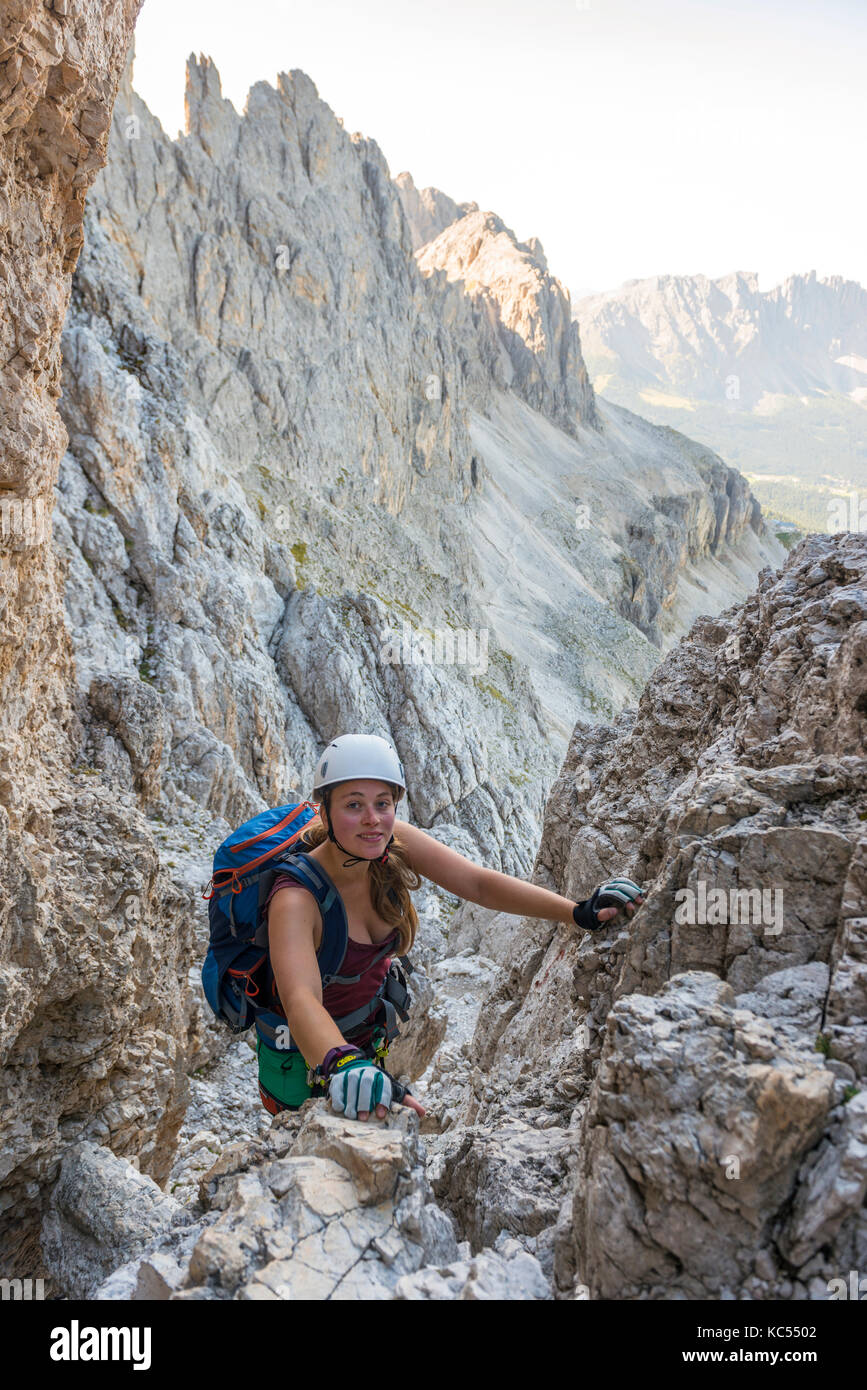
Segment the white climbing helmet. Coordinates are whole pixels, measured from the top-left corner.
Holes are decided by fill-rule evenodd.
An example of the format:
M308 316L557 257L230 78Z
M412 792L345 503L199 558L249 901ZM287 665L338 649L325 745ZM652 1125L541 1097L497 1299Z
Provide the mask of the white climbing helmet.
M313 797L317 798L323 789L347 780L366 779L378 780L397 785L405 791L406 785L403 765L391 741L375 735L341 735L327 746L319 761L314 776Z

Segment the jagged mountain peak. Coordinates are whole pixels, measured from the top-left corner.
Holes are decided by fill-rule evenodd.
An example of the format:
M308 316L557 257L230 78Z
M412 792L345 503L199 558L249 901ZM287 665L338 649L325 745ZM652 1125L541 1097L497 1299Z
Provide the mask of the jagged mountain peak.
M478 204L474 202L457 203L436 187L417 188L410 173L404 170L394 178L394 182L399 191L404 210L412 232L413 249L417 250L436 237L450 224L467 214L478 210Z
M481 254L489 264L488 275L500 271L494 264L498 257L505 262L532 262L535 269L547 274L547 263L539 239L533 238L526 243L520 242L514 232L496 212L476 208L466 212L462 218L451 223L439 234L434 243L425 247L418 259L422 267L433 264L442 264L448 261L456 273L475 262Z
M572 318L568 291L550 272L538 237L523 243L496 212L476 208L446 226L438 236L416 251L416 259L447 319L461 324L480 345L489 371L500 384L518 390L528 403L545 414L562 429L574 436L582 427L599 429L600 422L582 353L577 325Z
M477 202L457 203L436 187L417 188L410 173L405 171L396 176L394 181L400 193L405 212L412 230L414 251L419 250L461 221L474 214L480 214L485 227L494 233L505 232L515 247L528 253L544 271L548 270L547 260L540 239L534 236L521 244L513 232L494 211L481 211Z

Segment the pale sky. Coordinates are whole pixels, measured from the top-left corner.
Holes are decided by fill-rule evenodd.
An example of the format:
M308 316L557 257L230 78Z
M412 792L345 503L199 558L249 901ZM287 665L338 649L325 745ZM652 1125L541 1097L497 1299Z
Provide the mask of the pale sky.
M184 72L189 53L210 55L220 72L223 92L241 113L251 84L300 67L347 129L376 139L393 175L407 169L419 187L431 185L499 214L521 240L539 236L553 273L574 293L618 287L626 279L662 274L722 275L736 269L758 271L762 290L795 273L837 274L867 285L864 173L867 115L867 0L497 0L208 0L145 0L136 28L135 88L173 137L183 126Z

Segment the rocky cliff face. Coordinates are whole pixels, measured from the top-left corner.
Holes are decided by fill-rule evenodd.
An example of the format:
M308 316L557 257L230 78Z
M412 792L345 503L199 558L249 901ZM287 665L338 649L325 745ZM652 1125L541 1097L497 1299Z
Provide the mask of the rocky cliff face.
M35 1217L58 1170L59 1153L90 1120L109 1141L136 1150L158 1175L182 1116L186 1074L178 1062L186 1032L186 963L178 975L177 961L190 947L175 887L159 874L153 846L135 804L121 805L110 786L72 771L82 733L74 700L72 647L63 615L63 579L51 542L53 490L67 437L56 408L61 387L60 333L70 293L70 277L81 248L85 195L105 157L112 107L139 5L137 0L98 3L93 0L9 0L0 18L0 111L2 186L0 193L2 374L0 385L0 931L2 950L0 977L0 1110L3 1120L0 1214L4 1274L38 1275L42 1263ZM177 916L178 932L168 943L158 928L167 915Z
M440 1080L448 1124L433 1166L435 1190L457 1216L463 1234L480 1245L504 1225L540 1256L565 1296L577 1287L604 1298L828 1298L830 1281L862 1266L867 1255L867 1064L865 938L867 927L867 647L867 543L854 535L802 541L779 573L762 572L757 592L743 607L700 621L654 673L636 712L625 712L611 727L578 725L548 805L535 879L573 898L616 871L644 884L649 897L631 927L584 934L532 920L520 923L466 909L453 920L450 946L502 964L483 1005L465 1064L470 1084L462 1091Z
M448 324L459 344L462 379L472 403L471 434L494 479L502 485L500 508L519 495L521 508L508 522L522 534L523 553L535 509L531 497L538 488L545 494L565 452L582 485L575 502L581 530L605 533L601 548L589 533L571 563L597 588L609 567L608 541L617 549L620 573L614 587L604 583L613 605L655 643L667 648L698 612L720 606L733 581L714 564L727 569L734 554L751 555L755 536L761 549L774 545L776 562L783 553L767 536L758 505L743 477L710 450L596 396L590 382L568 294L551 273L537 237L522 244L497 216L451 200L437 189L424 190L426 206L437 209L442 228L419 220L417 192L405 174L396 179L415 245L428 230L434 239L417 247L416 258L442 322ZM514 397L518 397L576 441L574 452L546 439L527 439L528 426L515 418ZM504 438L514 459L504 466L498 457ZM546 629L545 614L535 613L532 628ZM508 593L509 575L498 574L498 587ZM544 680L549 673L531 660L531 668ZM550 574L550 549L546 546L545 571ZM563 594L564 607L581 602ZM616 494L606 487L611 477L617 480ZM492 455L491 424L498 450ZM522 605L517 593L508 607ZM476 505L484 513L484 494Z
M2 413L0 417L0 575L2 579L3 617L0 632L0 727L7 778L26 739L31 755L57 753L63 746L63 721L69 718L67 694L71 661L61 616L60 587L49 545L52 490L66 437L56 409L60 388L60 332L68 303L70 274L81 250L85 195L104 158L115 91L138 5L131 1L109 7L102 27L102 7L92 3L46 5L33 0L12 0L4 6L0 34L0 132L3 138L2 233Z
M411 810L426 825L460 823L517 868L541 809L540 787L525 765L538 753L538 771L554 771L538 704L525 670L485 636L480 579L465 516L477 487L453 344L436 323L409 251L407 226L376 145L345 134L303 73L255 89L243 120L222 99L212 66L191 64L188 90L191 136L171 143L127 85L118 102L111 169L92 199L87 243L66 333L67 388L64 403L71 441L58 493L71 578L66 597L79 657L78 679L89 707L94 764L132 791L145 763L170 804L192 819L200 807L230 823L309 786L319 747L340 727L393 728L413 790ZM146 685L155 710L148 750L130 749L99 689L108 677ZM423 390L429 378L443 389L429 400ZM443 638L438 664L424 649ZM525 748L511 782L516 743Z
M469 203L457 204L437 188L417 191L409 174L400 174L395 181L411 231L417 261L435 300L439 319L448 325L464 349L461 355L464 377L471 399L485 409L492 384L511 389L570 435L576 436L580 425L599 429L600 423L582 354L577 324L573 321L568 293L548 271L547 259L537 237L521 244L500 218Z
M306 783L318 744L337 728L372 721L394 732L414 785L412 810L425 825L454 822L516 866L512 844L533 839L547 782L578 707L613 712L635 694L659 656L644 640L664 644L680 626L687 568L740 555L746 571L774 552L748 495L722 465L704 469L687 440L628 421L570 436L550 426L581 399L583 364L571 351L562 291L532 254L483 219L476 239L517 371L499 337L452 285L456 322L429 277L419 275L400 198L375 143L346 133L302 72L254 87L244 118L222 99L212 64L190 64L187 99L190 135L170 142L126 81L118 103L109 165L90 202L87 242L67 327L65 412L71 440L60 483L61 539L73 577L66 589L82 694L109 672L154 683L165 719L162 767L174 769L163 794L185 796L228 820ZM486 658L449 664L447 705L423 655L386 662L387 634L465 633L487 642ZM109 764L129 788L143 779L110 729L94 731L96 766ZM381 676L381 693L362 694L354 672L360 666ZM745 578L731 571L724 583L739 590ZM532 282L534 308L519 312ZM506 392L497 363L514 383Z
M497 384L514 390L567 433L575 436L579 426L599 427L594 398L582 356L577 324L572 319L569 297L558 281L548 273L546 260L538 241L532 247L518 242L509 228L493 213L476 211L451 224L418 254L418 263L439 303L440 315L461 340L480 342L485 382L492 376Z
M471 202L455 203L448 195L433 187L418 190L410 173L406 171L395 176L394 182L399 192L402 206L410 228L413 250L417 250L434 239L447 227L468 213L478 211L478 204Z

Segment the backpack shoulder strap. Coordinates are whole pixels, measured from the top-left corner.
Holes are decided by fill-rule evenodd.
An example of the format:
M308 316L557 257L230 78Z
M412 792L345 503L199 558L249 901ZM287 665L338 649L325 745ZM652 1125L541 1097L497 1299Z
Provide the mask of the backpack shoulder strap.
M336 886L321 865L303 852L297 852L286 862L273 865L271 883L278 874L286 874L308 889L317 900L323 923L323 936L317 956L323 988L331 984L355 984L361 979L360 975L344 976L340 972L346 953L349 937L345 907ZM394 954L394 943L384 946L368 964L367 969L388 954ZM257 933L257 941L267 949L267 926L263 921ZM259 898L262 903L270 890L270 883Z
M295 879L315 897L322 917L323 932L317 960L324 985L336 977L345 955L348 938L348 926L344 905L335 885L318 863L303 852L298 852L285 862L274 864L272 871L275 877L279 874L285 874Z

